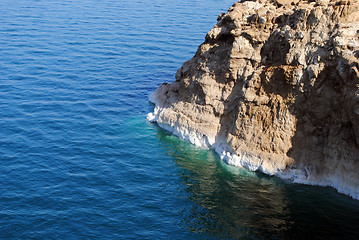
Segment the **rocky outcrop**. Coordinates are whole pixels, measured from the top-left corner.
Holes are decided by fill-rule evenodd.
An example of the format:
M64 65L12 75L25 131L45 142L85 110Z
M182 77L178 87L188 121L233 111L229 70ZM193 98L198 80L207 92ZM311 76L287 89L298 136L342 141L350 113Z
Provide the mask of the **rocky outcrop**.
M265 0L249 1L244 0L235 3L226 14L219 15L217 24L206 36L204 43L200 45L195 56L181 67L176 74L174 83L161 85L150 97L150 101L155 103L154 113L148 114L148 119L156 122L162 127L195 144L214 148L222 159L233 165L241 166L253 171L258 170L271 175L277 175L297 182L335 187L338 191L359 198L359 0L328 1L324 0L310 1Z

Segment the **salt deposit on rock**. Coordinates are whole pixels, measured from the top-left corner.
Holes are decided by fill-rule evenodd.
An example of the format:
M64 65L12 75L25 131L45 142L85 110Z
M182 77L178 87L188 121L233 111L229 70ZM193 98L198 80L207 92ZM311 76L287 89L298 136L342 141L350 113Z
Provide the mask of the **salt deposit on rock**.
M359 5L358 0L327 1L323 0L309 1L264 0L250 1L241 0L230 7L227 14L221 14L216 25L207 35L204 43L200 45L195 56L181 67L176 74L176 81L170 84L163 84L151 95L150 100L156 104L155 111L149 115L150 121L155 121L162 127L195 144L213 147L228 164L241 166L253 171L258 170L292 180L296 182L335 187L339 191L359 199Z

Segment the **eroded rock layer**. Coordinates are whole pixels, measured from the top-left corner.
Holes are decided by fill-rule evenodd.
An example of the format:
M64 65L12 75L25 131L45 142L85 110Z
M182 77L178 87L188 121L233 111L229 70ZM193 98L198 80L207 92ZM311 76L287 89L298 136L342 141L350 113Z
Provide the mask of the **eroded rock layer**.
M170 84L163 84L151 95L150 100L155 103L154 112L148 115L148 119L157 122L160 126L197 145L213 147L226 162L255 171L259 170L271 175L277 175L297 182L335 187L339 191L359 199L359 0L343 1L328 1L322 0L312 1L258 0L236 2L226 14L221 14L215 27L206 35L205 42L200 45L195 56L181 67L176 74L176 81Z

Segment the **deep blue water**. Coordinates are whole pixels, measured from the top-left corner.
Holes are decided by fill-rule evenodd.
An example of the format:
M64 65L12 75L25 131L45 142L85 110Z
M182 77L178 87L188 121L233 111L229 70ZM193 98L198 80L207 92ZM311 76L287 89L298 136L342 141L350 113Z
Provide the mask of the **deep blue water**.
M191 58L206 34L215 24L217 16L232 4L232 0L117 0L67 0L61 1L29 0L0 0L0 235L1 239L244 239L359 239L359 202L341 194L332 189L292 184L276 178L231 167L221 162L213 151L193 146L147 122L144 116L154 108L146 99L160 83L173 81L175 72L183 62Z

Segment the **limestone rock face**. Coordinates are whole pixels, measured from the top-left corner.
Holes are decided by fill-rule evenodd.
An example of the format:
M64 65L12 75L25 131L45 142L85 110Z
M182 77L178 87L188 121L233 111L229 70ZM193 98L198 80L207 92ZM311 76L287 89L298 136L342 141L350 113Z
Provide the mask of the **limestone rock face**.
M324 0L310 1L264 0L251 1L241 0L230 7L227 13L219 15L217 25L205 36L205 42L198 47L197 53L178 70L173 83L161 85L149 98L155 105L154 112L148 115L148 119L156 122L162 127L195 144L214 148L224 160L231 164L304 183L335 187L339 191L359 199L359 0L328 1Z

